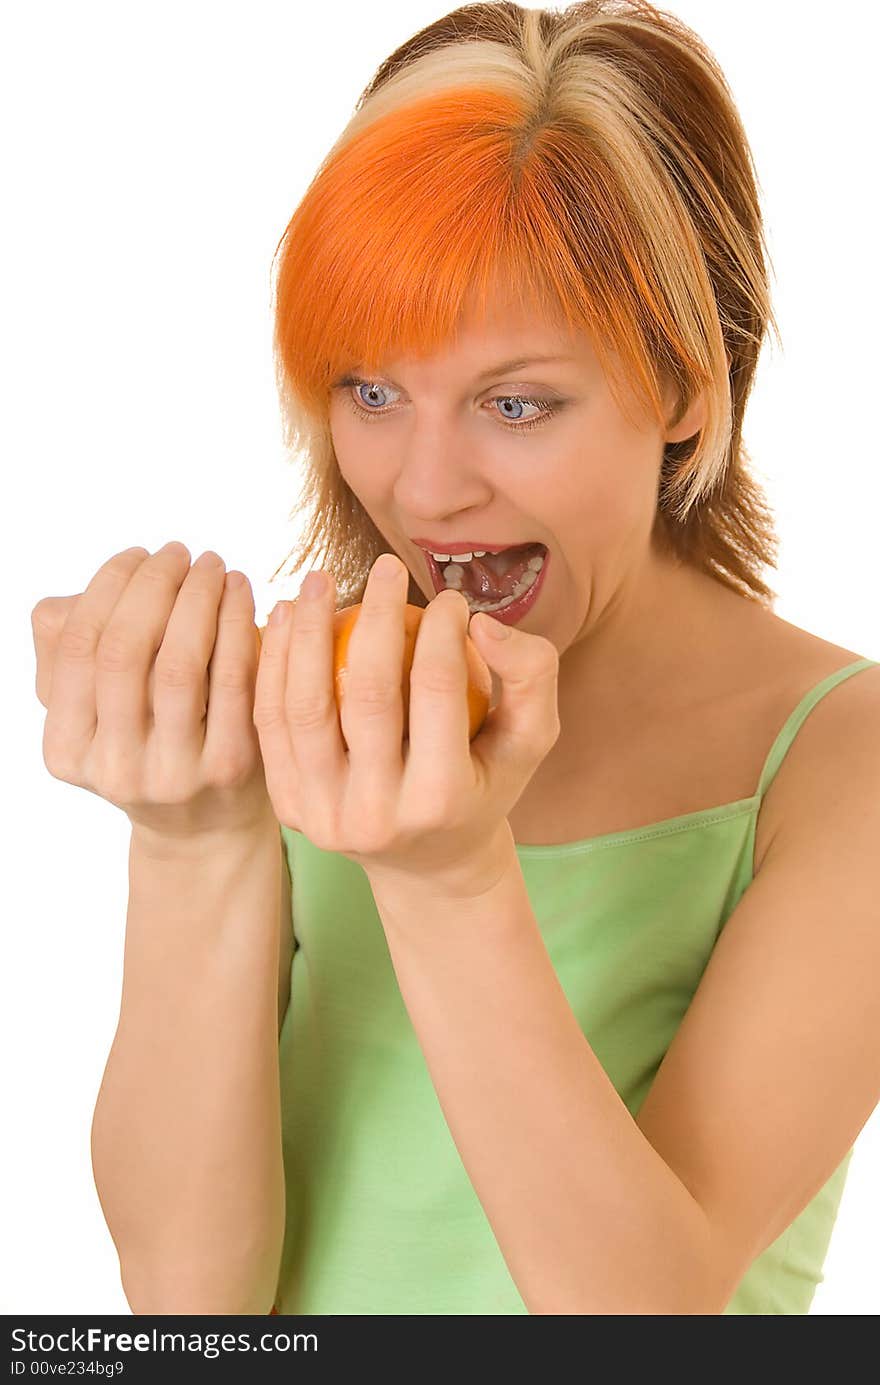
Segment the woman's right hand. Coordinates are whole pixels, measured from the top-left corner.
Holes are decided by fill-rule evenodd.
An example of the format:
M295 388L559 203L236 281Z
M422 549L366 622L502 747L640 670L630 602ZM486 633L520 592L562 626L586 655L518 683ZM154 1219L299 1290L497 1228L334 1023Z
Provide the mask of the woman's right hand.
M42 747L45 765L54 777L89 790L122 809L137 830L154 842L213 842L253 831L277 830L253 717L256 676L260 647L250 583L226 587L224 561L210 550L190 567L190 554L182 543L170 543L151 556L142 548L130 548L107 560L80 595L38 601L31 615L37 659L37 697L47 708Z

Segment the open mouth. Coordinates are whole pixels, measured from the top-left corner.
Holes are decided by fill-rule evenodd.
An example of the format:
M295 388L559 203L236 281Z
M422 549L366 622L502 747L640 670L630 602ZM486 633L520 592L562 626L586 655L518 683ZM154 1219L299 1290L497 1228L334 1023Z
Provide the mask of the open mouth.
M461 562L453 555L448 562L439 565L428 551L425 556L436 594L449 587L460 591L466 597L471 613L484 612L496 614L502 619L517 619L535 602L549 558L547 547L543 543L536 542L516 546Z

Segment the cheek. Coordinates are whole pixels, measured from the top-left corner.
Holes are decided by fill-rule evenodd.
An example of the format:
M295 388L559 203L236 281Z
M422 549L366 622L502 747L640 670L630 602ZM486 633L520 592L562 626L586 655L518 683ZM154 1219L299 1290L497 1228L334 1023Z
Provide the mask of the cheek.
M575 445L567 454L567 465L557 475L558 512L566 532L581 536L575 546L596 553L617 546L620 540L641 529L656 507L657 469L647 464L644 448L634 448L632 438L613 425L616 420L604 420L607 426L603 429L595 419L589 444Z
M330 408L329 425L331 438L339 467L346 479L350 476L368 477L381 474L387 477L391 463L391 451L389 446L388 429L377 421L373 425L365 424L353 415L351 407L341 400Z
M559 538L574 554L594 553L603 547L622 521L626 503L620 474L581 450L557 476L555 489L554 518Z
M369 440L362 437L363 430L357 430L356 423L343 403L330 411L330 432L337 464L345 482L363 504L368 507L371 495L377 493L377 471L371 460L371 449Z
M630 532L639 521L644 509L643 487L638 486L624 464L614 469L614 473L605 472L595 478L586 495L586 512L583 516L583 524L600 540L604 537L612 544L620 534Z

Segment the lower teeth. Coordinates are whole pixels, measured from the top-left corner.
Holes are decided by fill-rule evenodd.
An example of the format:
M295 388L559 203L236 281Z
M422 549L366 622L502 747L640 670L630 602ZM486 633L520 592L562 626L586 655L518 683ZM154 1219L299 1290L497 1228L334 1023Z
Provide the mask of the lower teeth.
M498 602L481 602L462 590L463 570L460 564L451 563L444 569L444 579L446 586L461 591L466 597L471 613L482 612L491 613L508 607L523 596L537 580L544 561L543 555L535 555L529 561L529 565L510 594ZM451 573L452 580L446 575Z

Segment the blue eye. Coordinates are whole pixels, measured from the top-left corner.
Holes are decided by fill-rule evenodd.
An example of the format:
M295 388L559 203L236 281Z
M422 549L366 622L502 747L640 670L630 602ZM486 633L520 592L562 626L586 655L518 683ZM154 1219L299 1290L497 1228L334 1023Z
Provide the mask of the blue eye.
M375 396L377 392L384 395L389 394L389 387L351 375L346 375L335 382L334 389L347 389L346 401L357 416L368 422L375 421L377 417L384 417L391 411L389 407L367 407L362 401L361 390L366 389ZM541 416L521 421L509 421L499 416L504 426L515 431L524 431L549 421L563 406L563 401L516 395L501 395L487 401L487 404L514 404L519 407L530 405L542 410ZM358 400L351 394L352 389L358 392Z
M378 392L383 393L388 393L385 387L377 384L363 381L355 381L358 392L362 389L366 389L374 394ZM365 412L376 412L371 407ZM360 395L358 401L360 404Z

